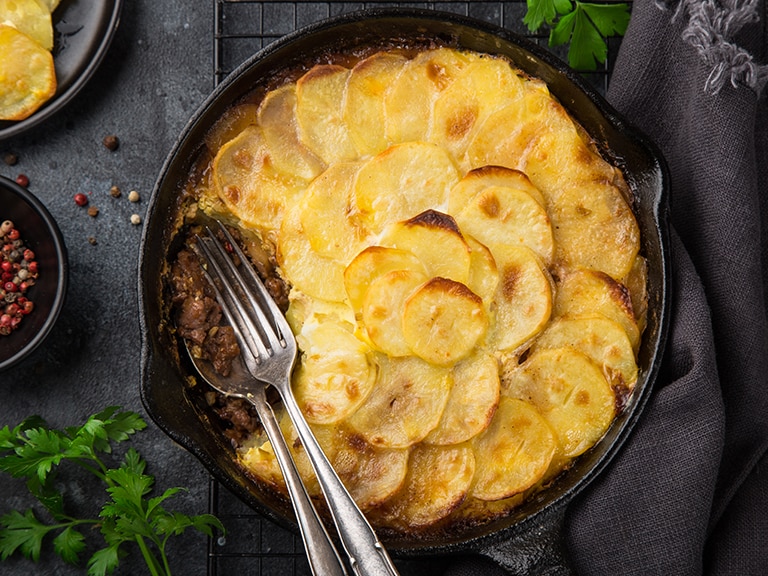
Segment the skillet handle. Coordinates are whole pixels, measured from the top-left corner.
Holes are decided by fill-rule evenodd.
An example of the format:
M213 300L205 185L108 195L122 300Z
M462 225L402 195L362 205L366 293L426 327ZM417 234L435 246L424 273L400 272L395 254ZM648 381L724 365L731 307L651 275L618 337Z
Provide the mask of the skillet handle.
M566 506L560 505L549 509L519 533L508 538L491 544L477 550L478 553L491 559L502 566L512 576L577 576L569 562L564 540L564 525Z

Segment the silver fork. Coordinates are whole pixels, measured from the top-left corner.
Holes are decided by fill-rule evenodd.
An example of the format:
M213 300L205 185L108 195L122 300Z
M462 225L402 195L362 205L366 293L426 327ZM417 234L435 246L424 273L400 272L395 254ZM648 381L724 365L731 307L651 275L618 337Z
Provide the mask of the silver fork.
M257 379L273 385L279 394L310 460L334 521L342 544L348 556L352 570L360 576L397 576L398 572L389 555L365 517L343 484L319 445L292 394L290 379L297 355L296 341L288 323L237 243L224 226L217 223L241 264L237 266L210 229L207 236L199 236L198 243L209 264L206 272L217 291L217 298L235 333L248 371Z

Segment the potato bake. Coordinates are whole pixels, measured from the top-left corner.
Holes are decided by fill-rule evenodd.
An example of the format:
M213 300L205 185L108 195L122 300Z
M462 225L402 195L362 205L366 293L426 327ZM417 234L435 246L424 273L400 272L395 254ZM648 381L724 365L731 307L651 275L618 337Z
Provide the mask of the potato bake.
M547 485L601 439L623 407L637 380L637 356L646 314L646 267L630 192L619 167L607 159L540 80L525 75L504 58L435 45L427 49L392 48L316 63L255 93L230 109L206 138L207 155L189 178L185 191L194 201L186 213L190 223L214 216L229 224L283 305L301 351L292 379L293 392L324 451L357 502L377 528L411 534L461 522L480 522L507 513ZM216 350L237 356L209 294L184 287L194 262L183 249L175 272L177 319L182 335L195 338L198 353L227 366ZM230 421L241 464L260 482L281 491L283 481L270 444L247 413L218 398L213 402ZM311 495L321 492L293 427L279 405L275 409Z

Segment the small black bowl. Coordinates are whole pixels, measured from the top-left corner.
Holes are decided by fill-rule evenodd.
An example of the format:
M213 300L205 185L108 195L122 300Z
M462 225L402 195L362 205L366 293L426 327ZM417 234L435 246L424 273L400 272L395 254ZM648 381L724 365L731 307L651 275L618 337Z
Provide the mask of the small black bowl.
M43 342L57 319L64 303L68 280L68 262L66 249L62 235L55 221L42 203L27 190L7 178L0 176L0 221L11 220L19 231L26 247L34 251L39 268L39 277L37 283L29 289L26 295L34 302L35 308L10 335L0 337L0 372L21 361ZM6 303L0 301L0 311Z

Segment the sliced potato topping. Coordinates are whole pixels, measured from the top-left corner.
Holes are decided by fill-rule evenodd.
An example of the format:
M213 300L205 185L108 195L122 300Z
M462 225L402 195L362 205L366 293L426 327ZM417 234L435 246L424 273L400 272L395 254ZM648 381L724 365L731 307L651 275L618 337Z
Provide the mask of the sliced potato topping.
M405 341L414 354L432 364L439 365L451 365L467 356L486 333L488 326L488 319L481 299L463 284L441 277L436 277L423 284L408 297L402 312L402 330Z
M389 500L382 514L394 525L402 525L407 518L407 527L417 528L430 526L449 515L465 500L469 491L475 471L475 457L470 447L464 443L459 445L442 447L423 445L415 447L410 456L405 484L395 496Z
M440 276L462 283L468 282L471 258L470 249L453 218L440 212L428 210L406 221L391 224L381 233L380 244L411 252L421 261L430 277Z
M647 264L640 252L639 228L632 210L631 192L618 169L600 157L597 146L550 93L546 84L523 73L501 58L439 47L423 51L398 49L327 61L257 98L247 98L218 123L206 141L214 160L187 189L199 191L202 210L241 223L276 261L276 272L289 288L288 319L301 353L291 381L298 403L350 493L376 523L404 533L443 527L443 522L474 523L507 513L553 481L571 462L601 439L638 379L637 356L648 307ZM282 482L270 444L258 436L242 448L243 463L262 481L280 487ZM283 411L280 422L312 495L320 492L303 449Z
M571 347L555 349L542 349L531 355L525 363L523 370L529 377L525 391L530 401L539 411L554 431L557 438L557 448L559 455L568 458L580 455L601 438L607 430L615 415L615 395L599 367L584 354Z
M505 397L500 400L495 418L487 429L472 441L477 467L472 495L481 500L498 500L512 496L530 488L541 479L549 466L555 451L556 441L553 431L541 415L530 403L517 399Z
M472 438L487 428L495 414L499 399L500 390L499 373L499 364L495 357L485 352L479 352L458 363L453 369L453 388L439 425L424 439L427 443L441 445L459 444Z
M335 423L349 416L364 402L375 382L376 370L370 349L340 323L329 321L314 325L304 324L304 329L296 338L303 352L298 369L293 381L293 389L298 403L309 422L327 424Z
M358 207L369 222L374 232L380 232L387 224L411 218L427 210L445 204L449 189L459 180L459 172L450 155L443 149L436 145L423 142L408 142L392 146L368 161L361 169L356 180L355 191Z
M374 388L368 399L349 419L350 426L359 433L371 444L378 447L408 447L421 441L438 424L446 405L452 384L451 370L432 365L416 357L393 358L378 356L379 372Z
M552 284L536 255L529 249L523 246L507 245L495 245L491 249L497 264L499 276L495 297L495 315L493 319L489 341L493 347L502 351L514 351L542 330L549 320L552 310Z

